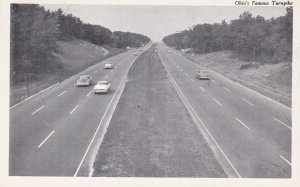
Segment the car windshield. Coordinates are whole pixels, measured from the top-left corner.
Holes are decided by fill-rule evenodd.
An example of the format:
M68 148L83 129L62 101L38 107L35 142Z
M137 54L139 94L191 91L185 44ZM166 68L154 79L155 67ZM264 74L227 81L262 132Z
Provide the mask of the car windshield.
M81 76L79 79L79 81L87 81L89 77L87 76Z
M108 82L104 81L98 81L97 84L102 85L108 85Z

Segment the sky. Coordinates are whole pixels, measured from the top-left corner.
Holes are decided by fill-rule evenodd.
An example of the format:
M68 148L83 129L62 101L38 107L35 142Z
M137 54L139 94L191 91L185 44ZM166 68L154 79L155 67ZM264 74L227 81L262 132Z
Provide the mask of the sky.
M156 5L65 5L67 4L59 5L43 5L46 9L55 10L60 8L66 13L70 13L74 16L79 17L83 22L103 26L113 31L119 31L139 33L148 36L153 41L160 41L164 36L190 28L194 25L206 23L219 23L223 20L229 21L234 19L238 19L239 15L245 11L249 11L254 16L260 15L268 19L272 17L277 17L285 15L285 7L277 6L217 6L178 6Z

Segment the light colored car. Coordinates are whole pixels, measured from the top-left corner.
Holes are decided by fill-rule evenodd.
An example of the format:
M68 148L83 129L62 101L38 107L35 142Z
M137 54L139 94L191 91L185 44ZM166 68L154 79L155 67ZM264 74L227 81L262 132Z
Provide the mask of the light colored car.
M110 83L107 81L98 81L96 85L94 87L94 91L95 95L97 93L105 93L107 94L109 92L110 88Z
M207 70L198 70L197 73L197 78L202 79L210 79L211 78Z
M91 76L89 75L83 75L81 76L80 76L76 83L76 84L78 87L81 86L90 86L93 82L93 80Z
M172 53L172 51L170 50L168 50L168 53Z
M134 52L133 55L136 56L139 54L136 52Z
M105 62L104 69L113 69L113 64L109 62L107 62L106 64Z

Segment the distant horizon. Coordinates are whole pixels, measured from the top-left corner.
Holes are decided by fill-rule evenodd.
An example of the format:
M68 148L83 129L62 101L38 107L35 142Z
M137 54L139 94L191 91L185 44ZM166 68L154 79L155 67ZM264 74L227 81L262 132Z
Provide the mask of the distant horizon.
M68 5L40 4L47 10L54 11L61 8L65 14L72 14L72 15L80 18L82 22L96 25L100 25L114 31L132 32L145 35L155 42L161 41L164 36L185 30L195 25L207 23L213 24L214 23L221 23L222 19L228 23L232 20L239 18L239 15L246 11L250 12L254 18L258 15L262 16L266 19L275 18L286 15L286 7L268 6L270 7L248 6L186 6L152 5Z

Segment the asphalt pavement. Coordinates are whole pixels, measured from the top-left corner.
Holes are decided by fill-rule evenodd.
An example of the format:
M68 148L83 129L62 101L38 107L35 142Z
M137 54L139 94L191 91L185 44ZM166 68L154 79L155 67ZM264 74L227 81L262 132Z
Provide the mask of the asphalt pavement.
M183 57L178 51L168 48L161 43L158 48L160 57L165 67L169 73L170 79L188 108L198 123L199 129L207 136L207 140L218 157L224 169L228 172L230 176L252 178L287 178L291 177L291 138L292 134L291 113L291 109L226 78L219 74L210 70L209 71L212 78L209 80L200 80L196 78L196 71L204 68Z
M134 56L132 50L130 50L99 63L70 78L31 98L10 108L9 171L9 176L77 176L81 168L86 168L88 155L93 148L92 144L95 139L95 133L103 123L103 117L111 115L113 111L106 110L117 102L117 96L121 94L121 89L129 69L138 56ZM80 75L86 74L92 75L94 82L101 80L108 80L111 84L111 90L108 95L102 94L95 94L92 92L94 84L88 87L77 87L75 84ZM104 63L108 61L114 65L114 69L104 69Z

